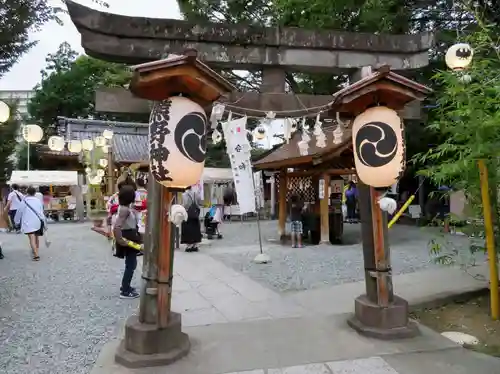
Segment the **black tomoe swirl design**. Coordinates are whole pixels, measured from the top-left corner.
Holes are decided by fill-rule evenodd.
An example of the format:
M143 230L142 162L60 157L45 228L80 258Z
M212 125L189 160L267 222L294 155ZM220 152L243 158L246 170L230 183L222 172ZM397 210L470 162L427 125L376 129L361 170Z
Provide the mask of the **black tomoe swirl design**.
M191 112L182 117L176 127L174 133L174 140L176 145L179 150L185 157L193 162L200 163L204 162L206 154L206 130L207 120L205 115L200 112Z
M456 57L457 57L460 59L465 59L469 58L472 54L472 51L468 48L458 48L456 52L455 53Z
M394 159L398 148L397 136L393 128L389 125L383 122L374 121L362 125L356 135L355 141L356 151L358 158L363 165L370 167L380 167L386 165Z
M171 133L168 128L170 117L171 100L165 100L160 102L156 103L151 113L149 127L150 159L150 170L154 178L159 182L166 181L172 181L169 170L165 168L165 167L170 151L163 146L166 136Z

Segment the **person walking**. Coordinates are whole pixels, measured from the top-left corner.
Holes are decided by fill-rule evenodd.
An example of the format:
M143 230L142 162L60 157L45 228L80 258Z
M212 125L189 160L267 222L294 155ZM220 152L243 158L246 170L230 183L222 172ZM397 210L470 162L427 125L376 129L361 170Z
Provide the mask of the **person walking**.
M348 187L345 191L345 201L347 209L347 219L349 223L352 223L356 222L356 214L357 196L358 194L356 184L352 181L350 181Z
M298 196L294 194L291 197L290 211L291 229L291 239L293 248L303 248L302 242L303 226L302 221L303 203L299 200Z
M138 220L137 215L131 207L135 200L135 188L130 185L125 185L119 189L118 197L119 205L116 220L113 227L113 233L115 240L116 251L115 256L125 260L125 264L120 291L120 298L125 299L131 299L139 297L138 292L130 285L137 265L137 257L140 251L129 246L129 241L139 244L141 244L141 237L138 230Z
M27 190L27 195L19 205L14 219L15 224L20 228L22 232L28 236L31 249L32 249L33 261L40 261L39 252L39 237L44 235L46 227L46 219L44 212L43 203L35 195L37 190L33 187L29 187Z
M186 210L188 216L187 220L182 223L181 232L181 244L187 244L186 252L198 252L198 244L202 241L202 237L200 223L200 212L201 200L198 194L189 186L182 196L182 204Z
M15 223L15 217L18 210L25 196L19 191L19 187L16 183L12 185L12 190L9 194L7 198L7 202L6 209L8 211L8 215L10 219L11 227L11 231L15 231L20 234L20 229Z

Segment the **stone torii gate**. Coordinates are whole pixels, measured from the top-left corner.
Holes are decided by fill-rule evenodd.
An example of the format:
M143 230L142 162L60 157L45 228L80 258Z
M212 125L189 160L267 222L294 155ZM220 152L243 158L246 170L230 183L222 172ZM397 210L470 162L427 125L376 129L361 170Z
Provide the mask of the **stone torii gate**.
M428 50L434 42L433 35L428 33L413 35L381 35L361 34L332 31L309 31L296 28L262 27L209 23L199 24L185 21L122 16L96 11L67 0L69 15L82 36L82 45L89 56L111 61L132 64L147 62L164 58L171 54L184 54L189 50L196 50L198 58L213 68L261 71L263 78L260 93L233 93L226 96L226 108L234 113L242 115L260 115L269 110L286 117L291 116L284 111L294 111L305 108L325 106L333 101L333 96L298 95L285 93L286 72L328 73L349 75L351 84L361 79L372 66L389 65L392 70L403 74L428 65ZM96 110L106 112L150 112L149 102L135 98L125 89L101 91L97 96ZM145 251L143 277L148 278L157 271L155 260L158 256L160 245L160 235L146 235L146 247L151 249ZM370 219L362 222L363 236L363 248L365 260L369 262L376 258L373 237L374 228ZM154 324L156 320L153 307L157 301L153 296L141 298L140 323ZM404 107L401 114L405 119L419 119L421 106ZM162 210L157 206L148 213L148 226L153 228L163 215ZM372 296L376 280L370 275L371 269L365 262L367 290ZM148 199L160 202L160 191L152 182ZM401 318L395 322L408 323L407 308L399 308ZM371 201L368 187L359 191L365 201ZM309 113L307 109L293 114L298 117ZM379 309L381 305L369 304Z
M180 20L122 16L94 10L67 0L68 11L82 38L82 45L88 55L109 61L132 64L158 60L169 54L183 54L186 50L195 49L198 53L198 58L213 68L263 71L261 93L251 92L234 92L226 98L226 108L236 114L247 115L262 115L262 111L293 111L296 117L308 112L294 112L304 108L319 107L331 103L332 95L298 95L285 93L286 72L327 73L353 75L363 66L390 65L392 70L402 73L425 67L428 63L428 49L433 45L434 37L429 33L410 35L378 35L327 30L315 31L296 28L264 27L210 23L201 24ZM150 106L147 101L134 98L128 90L117 88L99 90L96 95L96 110L103 112L150 112ZM401 114L406 119L420 119L420 104L409 104ZM288 115L277 113L277 117ZM236 102L238 107L229 105Z

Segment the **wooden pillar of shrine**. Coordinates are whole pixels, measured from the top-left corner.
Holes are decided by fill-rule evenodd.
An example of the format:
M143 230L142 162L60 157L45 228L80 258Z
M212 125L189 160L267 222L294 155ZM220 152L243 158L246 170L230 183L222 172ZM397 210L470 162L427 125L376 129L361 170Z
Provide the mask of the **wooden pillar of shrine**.
M329 236L329 198L330 176L328 173L323 173L319 181L319 186L318 190L320 207L320 214L321 238L321 243L330 243Z
M286 202L286 197L288 185L286 169L281 169L279 175L279 189L278 210L279 208L278 217L279 221L278 222L278 231L281 242L286 240L286 219L287 215Z

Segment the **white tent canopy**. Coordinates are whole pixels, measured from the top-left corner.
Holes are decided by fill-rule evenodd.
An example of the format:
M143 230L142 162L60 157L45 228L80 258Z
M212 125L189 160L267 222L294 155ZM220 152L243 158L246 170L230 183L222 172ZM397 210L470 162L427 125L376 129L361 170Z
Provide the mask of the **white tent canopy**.
M233 174L231 168L216 168L204 167L202 179L204 183L227 183L233 181Z
M9 185L16 184L26 186L32 185L35 186L74 186L78 185L78 175L77 171L66 171L52 170L34 171L14 170L8 183Z

